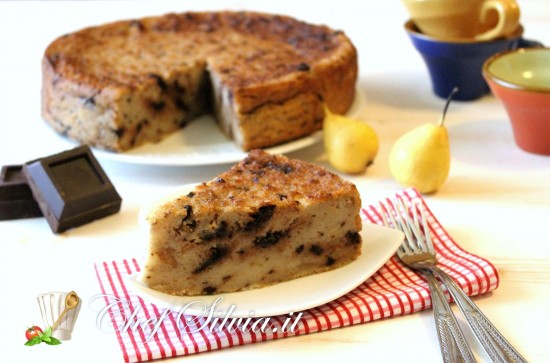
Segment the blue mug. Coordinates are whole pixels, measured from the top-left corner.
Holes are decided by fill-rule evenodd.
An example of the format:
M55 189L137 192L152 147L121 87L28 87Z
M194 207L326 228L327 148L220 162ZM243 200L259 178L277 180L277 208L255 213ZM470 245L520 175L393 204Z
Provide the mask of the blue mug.
M459 40L441 40L421 33L416 27L413 21L409 20L405 24L405 29L414 46L422 56L427 66L432 83L433 93L442 98L447 98L455 86L459 89L452 99L459 100L475 100L490 92L489 88L482 74L483 64L488 58L497 53L518 48L542 46L539 42L528 40L522 38L523 30L521 26L512 34L503 38L487 41Z

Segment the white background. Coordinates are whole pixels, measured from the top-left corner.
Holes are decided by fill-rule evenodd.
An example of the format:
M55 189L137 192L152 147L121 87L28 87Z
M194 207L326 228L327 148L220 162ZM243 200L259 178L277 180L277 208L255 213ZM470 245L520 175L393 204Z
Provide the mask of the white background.
M40 119L40 61L44 49L56 37L83 27L114 20L190 10L229 9L257 10L287 14L314 23L323 23L345 31L358 48L361 75L358 85L365 104L358 117L372 125L380 136L381 148L376 162L365 174L348 178L357 183L365 204L372 203L401 189L388 172L387 157L390 147L400 135L418 125L438 121L444 102L433 95L425 67L402 28L408 16L399 1L284 1L162 1L0 2L0 165L16 164L61 151L50 130ZM452 145L452 168L448 180L436 194L427 197L428 203L440 221L463 248L489 259L498 267L502 284L493 294L476 299L477 303L528 360L534 362L550 362L550 346L546 337L549 322L550 240L547 225L550 202L550 158L525 153L515 146L510 125L502 105L491 94L473 102L454 102L449 109L447 123ZM93 269L93 262L138 256L146 248L137 227L137 213L146 198L162 194L178 185L209 180L228 165L189 168L136 165L100 160L124 201L119 214L59 235L53 235L44 219L0 222L0 275L3 281L0 305L2 328L2 355L16 357L16 361L68 362L81 359L87 362L123 362L115 335L99 331L94 324L96 314L87 304L87 299L100 292ZM188 357L186 361L222 360L275 362L284 361L439 361L440 357L431 311L328 332L269 342ZM55 290L76 290L85 300L72 340L57 347L46 346L24 347L24 329L31 324L42 325L35 294ZM550 7L547 0L519 0L526 37L550 44ZM316 145L290 155L327 165L322 145ZM486 356L474 345L475 352L484 360Z

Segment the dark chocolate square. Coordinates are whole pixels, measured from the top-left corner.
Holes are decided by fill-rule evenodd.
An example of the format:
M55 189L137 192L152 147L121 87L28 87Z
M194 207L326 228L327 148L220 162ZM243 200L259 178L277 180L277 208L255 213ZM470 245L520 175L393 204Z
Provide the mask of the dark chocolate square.
M64 152L26 163L23 167L24 172L32 192L49 224L54 233L59 233L118 212L122 201L119 195L88 146L84 145Z
M10 220L26 218L40 217L43 215L38 204L34 199L32 193L22 169L22 165L10 165L2 167L0 174L0 220Z

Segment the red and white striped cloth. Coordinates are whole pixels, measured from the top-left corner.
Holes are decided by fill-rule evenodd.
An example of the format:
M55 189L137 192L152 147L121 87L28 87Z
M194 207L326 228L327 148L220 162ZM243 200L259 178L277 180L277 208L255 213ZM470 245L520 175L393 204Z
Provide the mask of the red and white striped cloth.
M270 329L220 329L214 325L198 330L180 322L191 318L158 307L133 294L126 285L128 276L140 271L139 262L135 259L97 263L95 269L105 304L109 307L103 317L109 319L115 332L122 351L122 359L126 362L138 362L197 353L286 337L324 331L399 315L409 314L430 308L431 304L427 283L416 273L403 266L396 257L392 257L377 273L352 291L333 301L304 312L294 329L289 329L290 322L296 321L296 316L276 316L269 319ZM424 206L441 268L452 276L469 296L484 294L497 288L499 281L497 270L489 261L469 253L458 246L447 233L433 215L418 192L413 189L407 189L398 194L406 200L419 200ZM382 224L378 206L372 205L361 209L362 217L371 223ZM203 317L195 322L197 327L207 323ZM263 318L250 318L248 328L257 321Z

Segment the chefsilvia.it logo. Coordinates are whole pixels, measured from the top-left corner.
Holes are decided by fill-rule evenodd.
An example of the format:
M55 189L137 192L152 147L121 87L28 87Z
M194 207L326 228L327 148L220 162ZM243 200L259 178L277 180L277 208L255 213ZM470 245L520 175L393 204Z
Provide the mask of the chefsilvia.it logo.
M238 331L245 333L251 332L256 333L294 333L298 330L303 313L294 315L293 311L288 313L282 325L274 323L271 317L255 317L254 312L250 312L247 317L231 317L237 307L231 304L227 311L216 311L224 297L219 297L210 306L202 301L192 301L183 306L169 306L168 308L159 310L160 314L146 318L142 305L138 302L119 298L112 295L95 295L91 300L90 304L95 307L98 302L105 302L105 305L101 305L97 310L96 326L103 331L136 332L141 329L146 335L145 341L149 341L158 331L166 319L175 320L180 333L190 334L206 329L212 331L233 333ZM188 313L192 310L193 314Z

